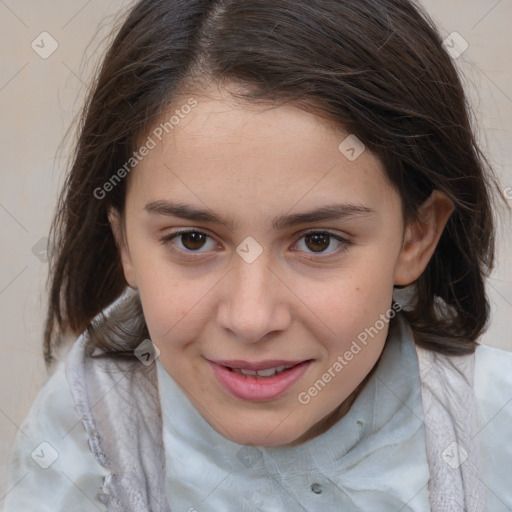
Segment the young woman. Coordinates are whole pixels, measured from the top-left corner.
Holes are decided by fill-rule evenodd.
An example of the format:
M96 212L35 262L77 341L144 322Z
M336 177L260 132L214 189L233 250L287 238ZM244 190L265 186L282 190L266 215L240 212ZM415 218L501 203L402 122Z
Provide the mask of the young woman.
M62 195L54 226L55 245L45 346L48 363L63 333L81 334L39 396L22 428L13 459L13 482L20 482L7 497L4 510L215 511L347 510L354 511L504 511L512 508L512 446L509 429L512 412L512 354L477 343L490 315L483 282L493 263L493 177L471 131L464 93L453 64L428 16L408 0L217 0L142 0L135 5L108 51L85 109L74 161Z

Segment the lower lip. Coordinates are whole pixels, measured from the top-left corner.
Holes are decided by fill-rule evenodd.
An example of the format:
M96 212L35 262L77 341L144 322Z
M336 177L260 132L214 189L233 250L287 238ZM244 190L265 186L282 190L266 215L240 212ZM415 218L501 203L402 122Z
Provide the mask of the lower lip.
M274 399L286 392L304 373L312 361L305 361L296 365L290 369L280 373L272 377L260 378L245 375L229 370L227 367L208 361L210 364L216 377L226 390L235 397L241 399L251 401L264 401Z

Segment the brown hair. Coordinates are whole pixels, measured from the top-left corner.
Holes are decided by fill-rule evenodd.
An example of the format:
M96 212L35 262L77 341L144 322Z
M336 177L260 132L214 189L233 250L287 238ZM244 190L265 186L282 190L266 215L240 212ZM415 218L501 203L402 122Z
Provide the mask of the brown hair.
M48 363L63 331L78 333L91 326L91 319L120 295L126 286L118 253L107 217L108 208L124 211L125 181L121 180L105 197L97 199L94 192L131 158L138 140L165 111L174 96L202 84L232 82L244 86L239 98L249 102L295 103L302 108L330 120L356 135L384 164L388 177L402 197L405 220L413 219L419 207L435 188L446 193L456 206L433 256L417 283L413 306L405 313L415 333L416 342L429 349L452 354L471 353L490 316L484 279L494 263L494 225L490 186L495 184L491 169L479 149L472 130L469 107L454 64L443 48L442 40L428 16L408 0L141 0L134 6L108 50L84 108L73 163L62 192L52 230L54 252L51 257L50 292L45 337L45 355Z

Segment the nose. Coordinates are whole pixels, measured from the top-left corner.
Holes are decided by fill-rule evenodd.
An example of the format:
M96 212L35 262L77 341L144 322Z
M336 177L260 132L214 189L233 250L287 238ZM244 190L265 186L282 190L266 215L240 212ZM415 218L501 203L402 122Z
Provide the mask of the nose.
M224 283L223 299L219 305L217 316L218 325L229 331L240 341L253 343L263 339L273 333L281 332L287 329L291 323L290 298L290 292L277 277L264 258L260 257L252 263L247 263L241 259L235 264L235 268L228 275Z

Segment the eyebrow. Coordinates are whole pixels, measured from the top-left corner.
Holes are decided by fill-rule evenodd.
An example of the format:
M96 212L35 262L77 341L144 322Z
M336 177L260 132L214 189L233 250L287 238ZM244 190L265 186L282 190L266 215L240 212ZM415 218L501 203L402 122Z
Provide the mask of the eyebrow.
M302 224L319 222L329 220L339 220L349 218L370 216L376 213L376 211L363 205L338 203L324 206L310 211L293 214L287 214L274 218L272 224L273 229L282 230ZM201 209L182 203L174 203L164 200L156 200L145 205L144 209L150 213L166 216L173 216L193 221L197 221L208 222L223 225L229 229L234 230L236 226L232 219L225 219L206 209Z

